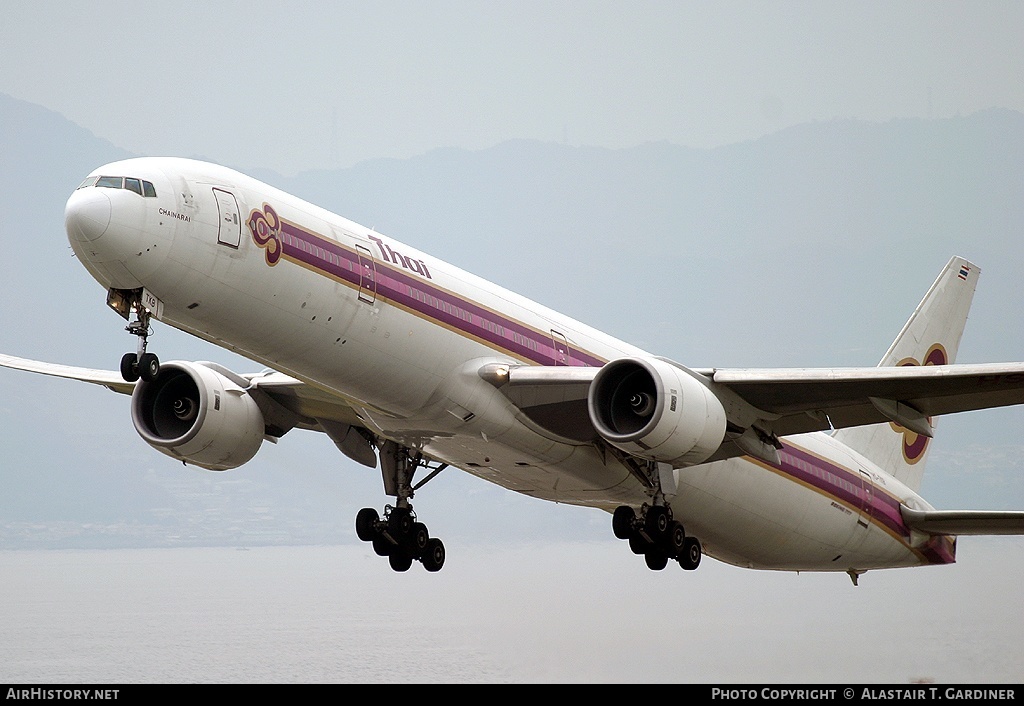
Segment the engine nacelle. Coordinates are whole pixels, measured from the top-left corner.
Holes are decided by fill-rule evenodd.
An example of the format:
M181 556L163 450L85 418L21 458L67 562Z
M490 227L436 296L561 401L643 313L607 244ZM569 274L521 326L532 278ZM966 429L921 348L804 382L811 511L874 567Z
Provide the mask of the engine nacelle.
M719 448L725 436L726 414L722 404L712 391L685 371L661 360L652 358L623 358L608 362L596 375L589 389L588 406L591 422L601 436L612 445L635 456L672 464L677 467L702 463Z
M263 416L256 402L245 390L223 375L201 364L177 361L161 364L159 374L153 382L140 381L133 392L131 407L133 424L141 437L154 448L171 457L211 470L226 470L236 468L249 461L259 449L264 438L265 426Z

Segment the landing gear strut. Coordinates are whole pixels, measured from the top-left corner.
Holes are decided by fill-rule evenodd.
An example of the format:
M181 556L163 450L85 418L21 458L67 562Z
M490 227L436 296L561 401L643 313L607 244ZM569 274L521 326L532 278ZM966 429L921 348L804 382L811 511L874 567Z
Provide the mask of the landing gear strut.
M670 559L678 562L681 568L688 570L695 570L700 562L702 555L701 543L694 537L686 536L683 524L673 519L670 507L659 505L648 505L644 504L639 516L631 506L619 506L613 514L612 522L613 532L617 538L628 540L630 548L634 553L643 555L648 567L653 570L661 570L666 567Z
M415 486L411 485L413 476L418 467L431 468L421 454L391 441L385 441L380 448L380 459L384 478L385 492L398 498L395 506L385 505L383 519L374 508L363 508L357 514L355 524L357 538L371 543L376 554L388 557L391 568L398 572L407 571L414 560L421 562L427 571L434 572L441 570L445 560L445 549L441 540L430 536L426 525L418 521L410 501L415 491L443 470L446 464L433 468L431 473Z
M143 306L140 295L132 295L128 301L129 310L134 314L135 319L130 321L125 330L138 337L137 353L128 352L121 358L120 371L123 379L127 382L135 382L141 379L147 382L155 380L159 373L160 367L159 358L155 355L146 351L150 329L151 312Z

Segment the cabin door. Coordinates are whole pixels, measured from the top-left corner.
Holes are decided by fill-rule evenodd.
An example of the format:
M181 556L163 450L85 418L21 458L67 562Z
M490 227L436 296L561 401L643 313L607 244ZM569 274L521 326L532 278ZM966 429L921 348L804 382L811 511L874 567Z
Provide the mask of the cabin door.
M562 334L554 330L551 330L552 337L555 354L555 365L568 366L569 364L570 352L566 337Z
M238 248L240 244L241 226L241 221L236 199L232 193L214 187L213 191L219 208L218 233L218 242L229 247Z
M356 243L356 248L359 264L359 275L360 281L358 293L358 297L360 300L371 304L375 302L376 288L376 279L375 264L373 256L369 249Z

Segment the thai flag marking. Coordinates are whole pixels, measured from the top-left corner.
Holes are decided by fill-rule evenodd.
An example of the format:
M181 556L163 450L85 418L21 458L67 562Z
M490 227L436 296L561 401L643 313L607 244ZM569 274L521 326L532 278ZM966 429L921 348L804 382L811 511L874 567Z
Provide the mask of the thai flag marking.
M966 280L970 272L970 268L967 266L962 266L959 271L958 278L962 280Z

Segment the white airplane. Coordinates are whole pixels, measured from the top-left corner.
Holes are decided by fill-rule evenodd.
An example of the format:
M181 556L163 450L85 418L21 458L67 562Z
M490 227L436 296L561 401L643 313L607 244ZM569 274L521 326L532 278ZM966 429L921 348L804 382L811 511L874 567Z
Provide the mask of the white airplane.
M265 439L274 441L295 427L325 432L346 456L368 467L380 465L385 493L397 499L382 512L366 507L355 517L356 534L400 572L419 560L429 572L442 568L446 550L415 514L411 500L426 481L449 465L529 496L609 511L613 532L657 571L672 561L694 570L704 554L738 566L762 569L847 572L855 583L865 570L954 562L956 534L1024 534L1024 512L937 511L918 494L935 415L1024 403L1024 364L953 365L980 269L956 256L947 264L880 363L872 368L761 370L692 369L624 343L415 249L228 168L177 158L139 158L107 164L94 171L66 202L66 231L78 259L107 291L107 303L125 319L138 344L115 372L77 368L0 355L0 365L94 383L130 396L134 429L155 449L185 463L216 471L237 468L253 458ZM242 375L209 362L161 362L146 347L154 318L258 362L269 369Z

